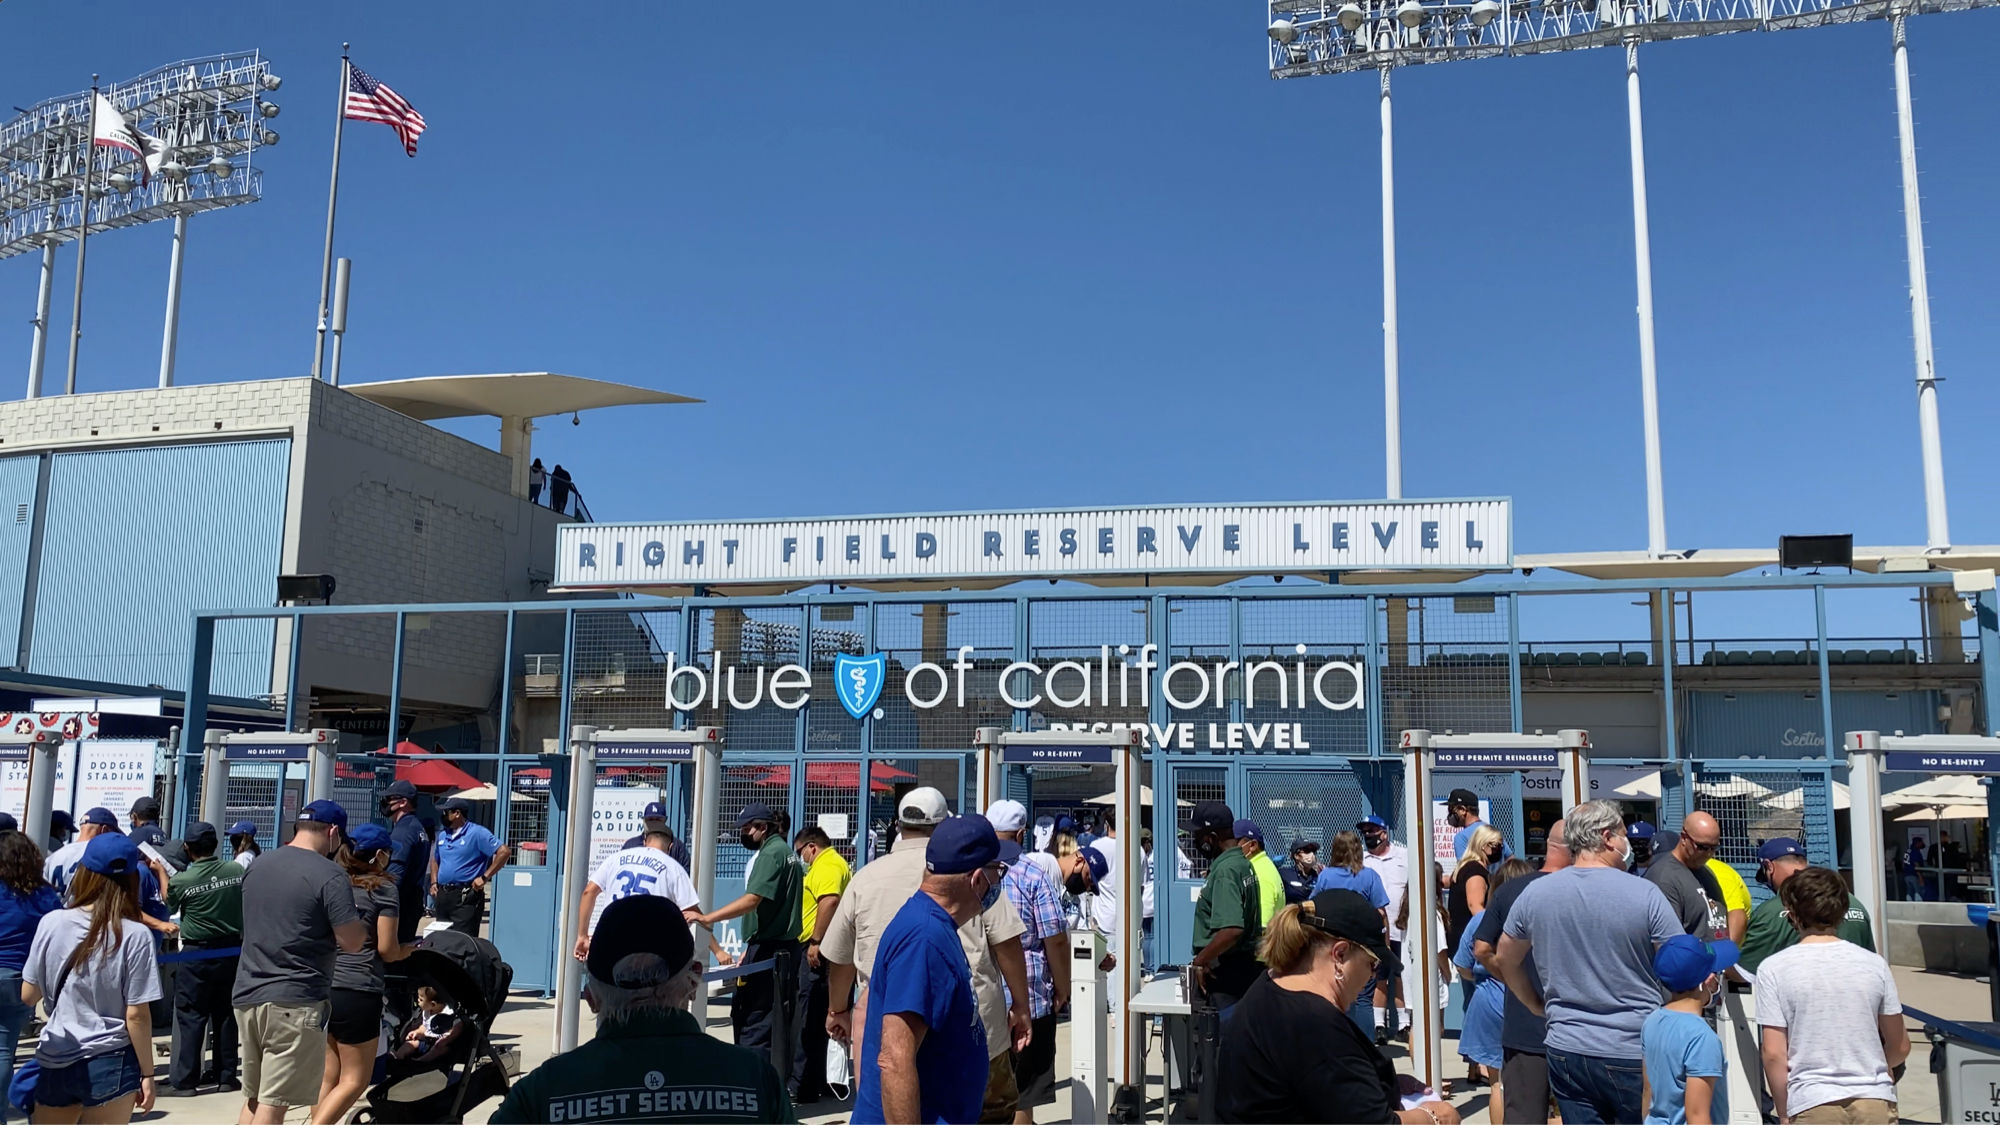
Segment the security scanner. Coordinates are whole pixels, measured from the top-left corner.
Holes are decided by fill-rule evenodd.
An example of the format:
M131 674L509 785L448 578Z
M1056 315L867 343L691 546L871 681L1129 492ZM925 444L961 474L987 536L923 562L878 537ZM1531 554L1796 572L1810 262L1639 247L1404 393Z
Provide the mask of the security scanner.
M0 734L0 763L25 763L27 767L27 788L24 814L20 822L22 831L40 846L49 839L49 829L58 765L58 752L63 740L60 733L53 731L37 731L28 735Z
M566 1052L578 1046L583 967L570 955L585 921L577 907L592 870L592 835L594 823L598 764L669 763L691 764L694 771L694 797L689 838L694 869L690 874L703 905L713 906L716 842L719 838L722 731L718 727L613 729L579 725L571 728L563 876L558 890L559 924L555 1051Z
M1433 920L1438 911L1437 888L1429 868L1437 849L1433 817L1433 771L1457 769L1498 770L1560 769L1563 808L1567 809L1589 799L1588 757L1590 748L1588 732L1578 729L1559 730L1555 735L1503 733L1437 734L1421 729L1403 730L1398 745L1407 757L1404 779L1405 811L1411 857L1409 919L1403 940L1420 980L1404 982L1412 1020L1410 1039L1413 1075L1434 1091L1442 1091L1446 1076L1440 1013L1432 1001L1431 973L1439 952Z
M341 739L338 731L321 727L302 733L245 732L233 733L211 728L204 733L203 784L201 788L201 819L219 827L227 825L227 790L232 762L303 763L306 768L306 802L332 799L335 757Z
M1115 940L1084 942L1073 939L1073 954L1095 950L1088 969L1078 956L1072 977L1072 1121L1137 1121L1142 1117L1145 1035L1130 1007L1140 983L1143 905L1138 889L1143 883L1144 857L1140 844L1140 756L1144 735L1139 729L1095 731L1059 730L1024 732L984 726L976 731L979 805L983 809L1002 792L1001 772L1005 767L1030 765L1107 766L1114 767L1114 804L1118 826L1116 871L1121 879ZM1116 975L1101 975L1096 968L1106 952L1117 958Z

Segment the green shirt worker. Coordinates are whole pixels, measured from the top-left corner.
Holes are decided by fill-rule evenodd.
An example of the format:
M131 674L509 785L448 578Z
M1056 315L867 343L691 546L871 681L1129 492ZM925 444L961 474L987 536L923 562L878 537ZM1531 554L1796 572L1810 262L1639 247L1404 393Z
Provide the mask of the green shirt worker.
M743 917L741 929L745 947L741 963L748 965L777 956L795 965L801 949L798 937L802 910L803 866L778 828L779 817L769 805L759 802L745 805L735 820L742 846L754 854L746 875L745 894L709 913L692 915L689 920L711 928L723 921ZM736 1045L761 1052L774 1061L776 1051L784 1051L788 1061L794 1048L792 1043L772 1043L772 1014L778 1004L786 1005L788 1027L797 1028L795 988L779 988L778 974L782 964L742 977L731 1001L731 1023Z
M168 1085L158 1090L161 1097L190 1096L203 1081L219 1083L223 1090L238 1088L239 1058L238 1030L231 999L243 929L242 884L246 868L217 855L220 835L214 825L199 821L190 824L183 837L191 865L169 879L166 898L170 909L180 913L182 951L231 951L228 955L185 961L174 973L174 1021ZM212 1041L215 1047L206 1072L202 1066L204 1045Z
M1226 1010L1240 999L1262 970L1256 952L1263 933L1262 894L1258 876L1235 838L1236 819L1227 804L1216 800L1196 804L1191 819L1182 825L1198 855L1211 865L1197 904L1193 926L1194 955L1189 966L1192 981L1218 1010Z
M1780 893L1768 898L1751 912L1741 952L1740 966L1754 973L1770 955L1799 944L1800 935L1790 918ZM1794 838L1776 838L1763 842L1758 851L1763 881L1778 892L1790 877L1811 865L1802 844ZM1872 952L1874 947L1870 920L1859 899L1849 893L1847 912L1835 930L1838 937Z
M635 895L614 901L602 914L586 959L587 998L597 1016L596 1036L574 1050L555 1056L515 1082L490 1120L498 1125L551 1122L797 1122L793 1107L773 1069L761 1054L725 1044L707 1034L685 1007L703 994L702 966L695 958L695 939L680 909L663 896Z

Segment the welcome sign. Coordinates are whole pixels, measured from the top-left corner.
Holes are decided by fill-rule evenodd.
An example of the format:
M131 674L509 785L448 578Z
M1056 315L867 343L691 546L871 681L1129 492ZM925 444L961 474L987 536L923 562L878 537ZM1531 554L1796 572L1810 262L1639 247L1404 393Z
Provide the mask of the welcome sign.
M1503 499L1078 509L709 523L573 524L559 528L555 586L569 589L705 585L1056 577L1129 574L1288 573L1372 569L1511 569L1511 503Z

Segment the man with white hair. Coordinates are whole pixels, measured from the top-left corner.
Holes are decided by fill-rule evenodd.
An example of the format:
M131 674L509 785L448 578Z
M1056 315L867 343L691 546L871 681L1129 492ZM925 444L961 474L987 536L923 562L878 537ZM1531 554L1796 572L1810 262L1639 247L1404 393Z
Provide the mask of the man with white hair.
M1565 1125L1643 1120L1641 1026L1662 1000L1652 965L1657 946L1685 931L1669 902L1656 885L1626 873L1632 846L1616 803L1592 800L1573 807L1563 821L1565 843L1574 860L1571 867L1543 875L1520 893L1508 915L1492 965L1528 1012L1546 1014L1548 1080ZM1532 949L1538 982L1529 977L1525 961Z
M820 956L829 968L828 1036L854 1045L854 1058L863 1059L866 1043L855 1042L855 1026L867 1027L867 1002L879 941L897 914L921 888L925 874L926 848L935 830L951 815L945 798L937 788L925 786L908 791L897 803L899 836L891 852L868 863L853 876L820 943ZM957 929L971 974L989 1056L989 1072L982 1121L1012 1122L1019 1095L1009 1049L1024 1049L1030 1041L1032 1027L1020 915L1004 896Z
M595 1037L571 1051L553 1057L514 1083L490 1121L500 1124L578 1120L687 1120L786 1123L797 1121L790 1099L763 1052L734 1046L708 1035L686 1006L701 991L703 966L695 958L695 939L680 909L668 898L642 894L619 899L604 910L587 957L587 997L598 1019Z

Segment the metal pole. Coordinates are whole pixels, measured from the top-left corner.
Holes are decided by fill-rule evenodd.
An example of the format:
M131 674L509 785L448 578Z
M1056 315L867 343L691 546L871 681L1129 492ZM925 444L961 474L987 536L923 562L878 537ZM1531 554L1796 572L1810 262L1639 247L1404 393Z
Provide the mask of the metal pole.
M1849 769L1851 842L1854 860L1852 875L1853 892L1868 912L1876 949L1886 951L1886 859L1880 813L1882 792L1880 733L1875 731L1853 731L1845 735Z
M1648 554L1658 558L1667 554L1657 394L1653 299L1640 84L1638 65L1638 41L1636 37L1626 40L1628 115L1636 267L1648 521Z
M346 325L348 292L351 273L351 259L343 257L337 260L336 265L330 329L332 334L332 339L329 363L329 382L338 387L340 380L342 346Z
M338 732L330 729L318 729L311 732L315 738L308 751L307 792L309 801L332 800L336 757L340 741Z
M1435 1004L1437 952L1434 920L1438 905L1431 820L1432 777L1435 761L1428 730L1405 730L1399 744L1404 756L1404 793L1410 868L1408 890L1410 910L1404 945L1412 952L1413 973L1403 982L1412 1018L1410 1045L1413 1075L1433 1090L1443 1090L1444 1072L1440 1014Z
M1382 217L1385 447L1386 471L1386 499L1402 498L1400 440L1399 363L1393 170L1393 134L1390 68L1385 66L1380 71L1381 209Z
M98 75L93 75L89 106L85 116L83 147L84 166L80 189L78 253L73 301L72 330L64 394L75 394L81 331L81 313L84 288L90 196L90 182L95 153L95 119Z
M57 244L51 239L43 244L41 271L34 325L27 395L30 399L40 397L42 393L42 381L47 347Z
M1905 223L1906 250L1918 396L1926 510L1927 550L1933 554L1948 551L1950 546L1925 261L1906 38L1907 3L1898 3L1892 10L1893 54Z
M159 386L164 388L173 386L181 292L182 268L185 244L187 218L185 214L176 214L174 220L165 319L160 365Z
M21 826L28 839L39 843L49 840L55 785L59 771L58 752L63 743L59 736L42 731L29 745L29 772Z
M329 311L329 291L332 270L334 231L341 146L345 116L345 103L350 80L349 43L343 43L339 93L337 102L336 121L322 266L316 343L312 374L315 379L320 378L325 353Z
M203 734L203 766L200 803L201 819L216 827L220 832L226 832L226 794L229 769L225 745L225 732L211 728Z
M572 955L578 936L589 923L580 914L580 899L591 870L590 856L595 782L595 726L579 725L570 729L570 777L564 870L559 892L559 917L557 1010L558 1014L556 1052L561 1053L575 1049L579 1041L579 1024L583 981L582 966ZM702 850L712 852L712 845Z

